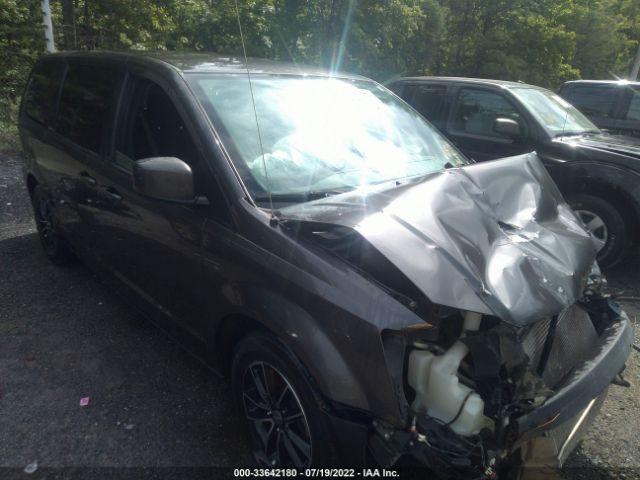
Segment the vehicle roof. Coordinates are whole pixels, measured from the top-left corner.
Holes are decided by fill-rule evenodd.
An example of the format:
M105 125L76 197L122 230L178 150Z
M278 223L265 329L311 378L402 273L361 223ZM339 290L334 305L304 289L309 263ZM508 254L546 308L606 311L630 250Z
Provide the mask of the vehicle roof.
M640 81L618 80L573 80L571 81L567 81L562 85L575 84L599 84L612 85L610 84L617 85L640 85Z
M333 76L342 78L365 79L361 76L338 71L334 72L323 68L264 59L248 58L246 63L242 56L211 53L175 52L142 52L134 51L122 52L100 51L89 51L83 52L76 51L72 52L63 52L47 55L47 57L61 57L79 59L101 59L114 62L127 62L134 59L137 63L146 62L156 64L161 61L184 73L246 73L248 64L248 71L255 74L261 73L323 76Z
M417 76L413 77L405 77L397 79L396 81L431 81L452 82L496 86L505 88L516 87L524 88L523 87L542 89L544 88L520 82L516 82L504 80L489 79L462 77L429 76Z

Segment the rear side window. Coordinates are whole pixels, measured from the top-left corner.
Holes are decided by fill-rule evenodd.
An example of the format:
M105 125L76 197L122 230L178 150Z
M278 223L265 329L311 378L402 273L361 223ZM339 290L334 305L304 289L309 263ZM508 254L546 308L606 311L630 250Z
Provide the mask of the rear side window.
M50 125L54 120L56 104L60 85L64 71L64 63L52 60L39 62L34 69L24 99L24 113L32 119L44 125Z
M411 88L413 94L410 102L414 108L424 116L428 120L432 122L439 120L441 115L440 115L444 104L446 95L446 87L443 85L426 85L416 85Z
M115 98L119 77L118 73L114 70L93 66L70 65L64 83L61 95L56 130L77 144L94 152L99 152L105 126Z
M576 85L561 94L563 97L587 115L605 117L611 117L615 103L618 90L615 86L603 85Z
M458 95L453 110L453 115L451 129L456 132L488 137L507 138L493 130L496 118L508 118L522 123L519 113L511 103L500 94L484 90L469 88L462 88Z

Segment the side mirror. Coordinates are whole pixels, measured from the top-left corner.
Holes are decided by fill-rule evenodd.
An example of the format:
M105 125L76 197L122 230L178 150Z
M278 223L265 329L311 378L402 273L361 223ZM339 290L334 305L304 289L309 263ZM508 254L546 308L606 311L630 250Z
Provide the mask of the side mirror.
M135 161L133 168L133 187L135 191L145 196L157 199L178 202L194 202L194 188L193 175L190 166L180 159L173 157L152 157Z
M518 121L508 118L496 118L494 124L493 128L494 132L498 133L505 136L513 139L520 138L522 134L521 127Z

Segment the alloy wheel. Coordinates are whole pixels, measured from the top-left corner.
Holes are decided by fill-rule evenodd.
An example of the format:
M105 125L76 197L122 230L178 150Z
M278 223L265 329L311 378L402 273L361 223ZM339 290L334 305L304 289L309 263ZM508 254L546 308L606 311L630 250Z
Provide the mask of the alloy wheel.
M586 228L593 236L597 240L598 246L598 251L604 247L608 239L608 229L603 219L598 215L590 211L581 209L575 211L584 224Z
M312 448L311 435L307 418L298 396L286 377L273 366L266 362L254 362L244 371L242 383L242 395L245 415L249 423L254 445L254 456L262 466L271 466L305 468L311 464Z
M52 211L51 210L50 201L46 198L39 198L35 209L36 213L37 230L38 230L41 241L46 251L49 252L54 251L57 246L57 238L54 227Z

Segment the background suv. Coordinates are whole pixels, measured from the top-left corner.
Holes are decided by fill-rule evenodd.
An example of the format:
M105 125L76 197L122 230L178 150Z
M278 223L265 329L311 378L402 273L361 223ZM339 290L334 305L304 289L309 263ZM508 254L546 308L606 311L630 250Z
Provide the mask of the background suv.
M536 151L567 200L600 244L598 259L602 266L611 266L623 259L629 250L638 244L640 219L640 143L630 138L605 134L574 107L557 95L545 89L521 83L493 80L450 77L412 77L395 80L389 87L417 110L460 149L468 157L476 161L482 161Z

